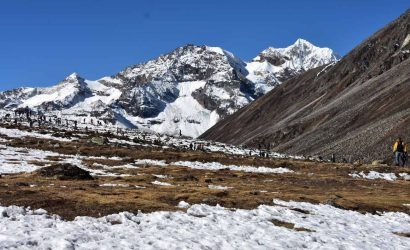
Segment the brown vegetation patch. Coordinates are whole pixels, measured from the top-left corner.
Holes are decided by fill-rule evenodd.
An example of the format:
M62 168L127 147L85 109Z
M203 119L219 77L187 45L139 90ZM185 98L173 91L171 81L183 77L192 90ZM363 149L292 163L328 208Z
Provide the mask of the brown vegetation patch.
M45 166L50 163L46 161L33 160L31 160L27 162L29 164L39 166Z
M293 223L281 221L276 219L272 219L271 221L275 226L282 227L293 230L297 231L308 232L315 232L315 231L310 229L298 227L295 227L295 224Z
M395 232L392 232L395 234L399 236L410 238L410 233Z
M133 212L172 211L181 210L175 206L182 200L192 204L220 205L230 208L252 209L262 204L272 204L273 199L289 200L331 204L336 207L364 212L391 211L410 212L408 208L403 206L410 200L410 182L402 180L395 181L355 179L347 174L357 171L400 172L410 173L409 169L380 166L344 164L336 164L321 162L236 156L219 153L173 149L152 148L126 145L97 145L89 143L87 139L65 142L34 138L11 138L6 145L52 151L62 154L101 157L122 157L118 160L89 158L82 161L87 167L97 168L94 163L114 167L133 163L137 159L147 159L164 160L168 163L180 161L219 162L223 164L275 167L287 167L295 173L275 174L249 173L229 170L210 171L178 166L166 166L138 165L138 168L113 168L108 170L113 173L133 175L128 177L97 177L92 180L68 180L52 179L35 174L15 174L3 175L0 179L0 204L29 206L34 209L43 208L66 219L72 219L79 215L100 216L125 211ZM125 184L129 187L100 187L104 183ZM208 185L232 187L228 190L211 190ZM58 162L64 160L64 156L48 157L47 160ZM162 186L151 184L156 180L172 184L172 186ZM305 214L310 212L299 209L293 210ZM153 175L165 175L167 178L158 178Z

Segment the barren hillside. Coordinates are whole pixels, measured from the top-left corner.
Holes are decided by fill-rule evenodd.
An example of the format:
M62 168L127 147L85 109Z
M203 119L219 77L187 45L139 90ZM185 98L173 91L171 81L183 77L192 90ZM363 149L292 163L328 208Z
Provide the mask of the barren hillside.
M397 19L364 41L336 64L325 66L311 70L286 82L258 100L218 123L202 135L201 138L236 144L243 144L257 147L271 144L273 150L295 154L318 155L328 157L334 152L339 159L354 160L362 159L368 161L375 159L389 160L391 156L390 146L395 137L402 136L406 141L410 141L410 63L408 59L410 54L410 9Z

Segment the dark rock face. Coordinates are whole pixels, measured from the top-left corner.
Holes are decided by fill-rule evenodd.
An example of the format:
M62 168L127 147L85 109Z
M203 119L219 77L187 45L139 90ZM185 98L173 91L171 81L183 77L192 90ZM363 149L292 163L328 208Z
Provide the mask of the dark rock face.
M402 136L406 141L410 141L410 59L410 10L367 39L334 65L324 66L308 71L289 80L254 102L218 123L200 137L228 143L256 146L260 144L273 146L273 150L292 154L319 155L328 157L335 152L339 160L343 158L355 160L360 159L371 162L373 158L391 162L391 144L397 136Z
M118 101L118 105L125 110L130 114L141 117L146 118L154 117L158 115L165 108L167 103L172 102L178 97L179 92L176 86L176 83L164 83L154 82L156 83L139 84L129 88L129 90L123 93ZM164 86L157 86L161 84Z
M56 178L62 180L92 180L93 178L88 171L82 169L76 166L69 164L58 164L46 167L37 170L35 173L41 176L46 177Z
M129 113L135 116L146 118L155 117L166 107L167 103L173 102L179 95L179 91L177 87L178 82L197 81L206 81L205 87L197 90L193 96L207 109L212 110L217 108L218 113L223 116L229 113L227 109L232 108L238 109L234 104L235 100L217 100L218 96L213 95L215 89L221 88L233 97L239 94L249 95L251 97L255 97L252 87L252 83L245 78L247 72L245 63L224 51L218 51L206 46L202 46L186 45L186 46L178 48L170 53L148 62L129 67L120 73L115 77L126 83L124 87L124 91L117 104ZM222 107L222 102L228 102Z

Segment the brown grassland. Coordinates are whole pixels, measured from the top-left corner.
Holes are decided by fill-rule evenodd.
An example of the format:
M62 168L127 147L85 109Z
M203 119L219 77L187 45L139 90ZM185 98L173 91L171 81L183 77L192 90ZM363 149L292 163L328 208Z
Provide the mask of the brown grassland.
M5 146L21 147L46 150L69 155L78 154L86 156L118 156L122 159L84 159L83 164L90 168L99 168L97 163L107 166L122 166L138 159L152 159L165 160L170 166L139 165L139 168L113 168L110 172L131 175L129 176L99 176L91 180L63 180L43 177L35 173L13 174L2 175L0 179L0 204L27 206L34 208L42 208L65 219L71 220L77 216L101 216L122 211L137 212L169 211L184 210L176 206L181 200L193 204L203 203L213 205L219 204L229 208L251 209L263 204L273 204L273 199L303 201L328 204L345 209L374 213L378 211L400 211L410 214L410 207L402 205L410 203L410 181L400 180L395 181L356 179L347 175L355 171L368 171L373 170L381 172L410 173L410 168L399 168L382 165L349 164L239 156L190 150L155 147L132 146L127 144L109 143L102 145L93 144L88 139L94 135L90 134L73 141L65 142L34 138L8 138L3 135L7 142L0 142ZM295 172L282 174L250 173L224 169L219 171L201 170L171 165L176 161L218 162L226 164L289 168ZM162 186L153 184L154 180L173 184L170 186ZM210 189L209 185L230 187L225 190ZM124 184L126 185L113 187L99 186L107 183ZM33 161L32 165L45 166L47 162ZM51 157L47 159L58 163L61 157ZM162 178L154 175L166 175Z

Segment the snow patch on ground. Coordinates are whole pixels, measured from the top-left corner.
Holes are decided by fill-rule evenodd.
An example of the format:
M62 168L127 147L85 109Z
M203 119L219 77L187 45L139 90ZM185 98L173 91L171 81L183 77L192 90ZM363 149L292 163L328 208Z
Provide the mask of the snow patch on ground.
M109 183L105 183L98 186L103 187L126 187L124 188L129 187L129 184L123 184Z
M139 159L141 160L136 160L135 163L137 165L151 165L162 166L166 166L169 164L166 164L165 160L160 160L144 159Z
M21 148L5 147L0 144L0 174L4 174L26 172L31 172L36 170L41 167L32 162L46 162L51 164L51 162L45 159L50 156L59 156L59 154L40 150L28 149Z
M83 159L90 159L94 158L99 159L104 159L101 157L90 157L75 155L66 155L53 152L26 148L19 148L0 145L0 174L21 173L23 172L30 173L42 167L35 163L41 163L47 166L54 164L59 164L68 163L79 167L90 172L91 175L100 176L112 176L119 177L132 176L130 175L113 173L109 172L110 168L117 168L94 163L94 166L99 166L104 169L97 169L87 168L82 162ZM61 158L57 161L49 160L49 157L56 157ZM122 168L128 166L119 166ZM109 159L116 159L114 158L106 158Z
M155 185L166 186L172 186L172 184L166 182L154 181L155 182L150 182Z
M328 205L316 205L308 203L290 202L275 200L275 205L263 205L253 210L229 209L219 206L193 205L184 212L160 212L135 214L124 212L99 218L78 217L73 221L65 221L54 215L48 215L43 209L33 210L15 206L4 207L0 205L0 249L7 249L115 249L303 249L410 249L410 239L394 233L410 233L410 216L403 213L384 213L380 215L366 214L339 209ZM295 228L304 229L305 232L274 225L272 220L293 223ZM296 210L303 210L308 213L302 213ZM185 203L179 203L185 207Z
M214 170L218 170L227 169L235 171L251 172L256 173L275 173L279 174L284 173L289 173L293 172L293 171L287 168L281 168L283 167L277 168L259 167L247 166L225 165L222 164L217 162L196 162L184 161L180 161L178 162L172 163L172 165L181 166L187 167L195 169Z
M363 172L357 173L352 173L348 175L354 178L361 178L374 180L375 179L382 179L390 181L394 181L398 179L399 178L405 179L409 178L410 180L410 175L406 173L399 173L398 176L394 173L380 173L376 171L371 171L367 174L362 171Z
M184 201L180 201L177 206L179 208L186 208L190 207L190 204Z
M157 178L163 179L170 178L166 175L165 175L153 174L153 176Z
M226 190L234 188L232 187L222 186L216 185L208 185L209 190L210 189L217 190Z
M56 137L46 134L40 134L40 133L24 131L16 129L11 129L0 127L0 134L2 134L12 138L31 137L38 138L55 140L62 141L67 141L65 142L72 141L73 140L69 139Z

